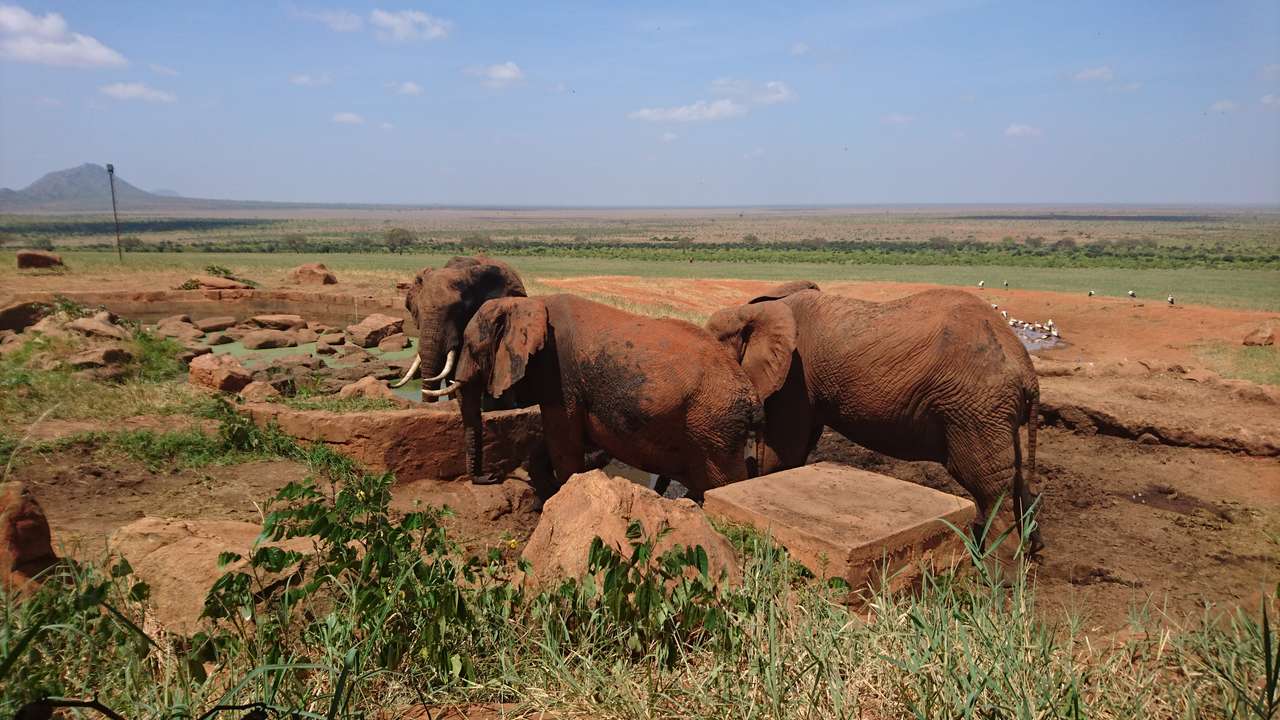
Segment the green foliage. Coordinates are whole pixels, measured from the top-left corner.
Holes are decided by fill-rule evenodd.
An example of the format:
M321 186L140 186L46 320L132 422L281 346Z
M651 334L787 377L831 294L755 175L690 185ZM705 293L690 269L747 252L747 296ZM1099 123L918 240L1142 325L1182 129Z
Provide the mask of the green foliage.
M388 250L393 253L401 254L417 242L417 237L409 230L402 228L390 228L384 234L384 242Z
M298 233L285 234L281 239L281 243L292 252L299 253L306 252L309 246L309 240L305 235Z
M119 243L122 250L126 252L136 252L142 249L144 244L141 238L135 235L127 235L120 238Z

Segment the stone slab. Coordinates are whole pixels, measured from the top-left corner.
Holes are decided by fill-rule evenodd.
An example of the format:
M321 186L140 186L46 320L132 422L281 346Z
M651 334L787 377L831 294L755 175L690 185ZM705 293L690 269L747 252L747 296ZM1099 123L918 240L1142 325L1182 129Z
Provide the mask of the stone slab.
M707 491L703 508L708 515L726 521L749 525L769 534L789 551L792 557L820 576L844 578L854 590L881 583L882 570L888 570L891 590L906 587L916 580L923 565L940 572L964 557L964 543L942 520L967 530L976 513L971 501L876 473L824 462L759 477Z

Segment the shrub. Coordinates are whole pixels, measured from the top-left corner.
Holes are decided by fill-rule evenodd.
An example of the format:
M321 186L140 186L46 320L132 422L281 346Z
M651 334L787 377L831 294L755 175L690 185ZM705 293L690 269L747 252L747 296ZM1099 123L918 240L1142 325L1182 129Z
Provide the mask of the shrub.
M386 246L390 252L400 254L416 243L417 239L413 233L403 228L390 228L384 234L384 241Z

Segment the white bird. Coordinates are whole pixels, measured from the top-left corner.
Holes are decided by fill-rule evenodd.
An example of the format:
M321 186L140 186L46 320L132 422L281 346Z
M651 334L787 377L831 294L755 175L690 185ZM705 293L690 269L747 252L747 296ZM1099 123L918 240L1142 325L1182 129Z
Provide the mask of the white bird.
M1088 292L1088 296L1091 297L1095 296L1095 291L1093 290L1089 290Z
M1060 337L1058 329L1056 327L1051 330L1051 333L1050 333L1052 337L1056 338Z
M1018 321L1014 320L1010 319L1012 320L1008 320L1008 324L1012 327L1016 327L1018 322Z
M1008 314L1007 311L1002 311L1004 310L1001 311L1002 317L1003 317L1007 319L1008 318Z
M991 306L994 309L998 309L998 304L992 303Z
M984 281L979 281L978 286L980 288L986 287L985 286L985 281L983 280Z
M1175 300L1174 297L1170 294L1167 299L1168 303L1168 304L1173 305L1175 304Z
M1004 288L1008 288L1009 287L1009 283L1006 279L1004 282L1003 280L1003 286Z
M1046 326L1051 327L1055 326L1054 325L1054 321L1052 319L1048 319L1046 323Z
M1127 295L1131 298L1136 298L1136 292L1132 290L1128 290Z

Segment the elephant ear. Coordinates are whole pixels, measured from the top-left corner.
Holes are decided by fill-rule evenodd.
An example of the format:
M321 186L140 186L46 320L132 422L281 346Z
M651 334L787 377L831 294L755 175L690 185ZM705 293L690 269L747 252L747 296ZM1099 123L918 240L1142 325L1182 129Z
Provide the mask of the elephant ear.
M743 344L740 362L762 401L777 392L785 382L796 346L797 336L797 326L792 311L786 304L777 302L766 302L741 306L737 312L742 321L741 335Z
M547 316L544 303L524 298L500 298L485 303L468 325L464 335L463 351L456 377L458 381L465 383L485 378L489 395L499 398L513 385L524 377L530 358L545 345L547 330Z
M520 278L509 266L502 262L481 257L475 259L474 264L462 268L463 278L462 283L464 295L468 295L470 300L477 305L481 304L491 299L503 297L527 297L527 292Z
M750 300L749 304L764 302L781 299L790 295L807 290L821 290L813 281L803 280L795 280L774 287L762 294Z

